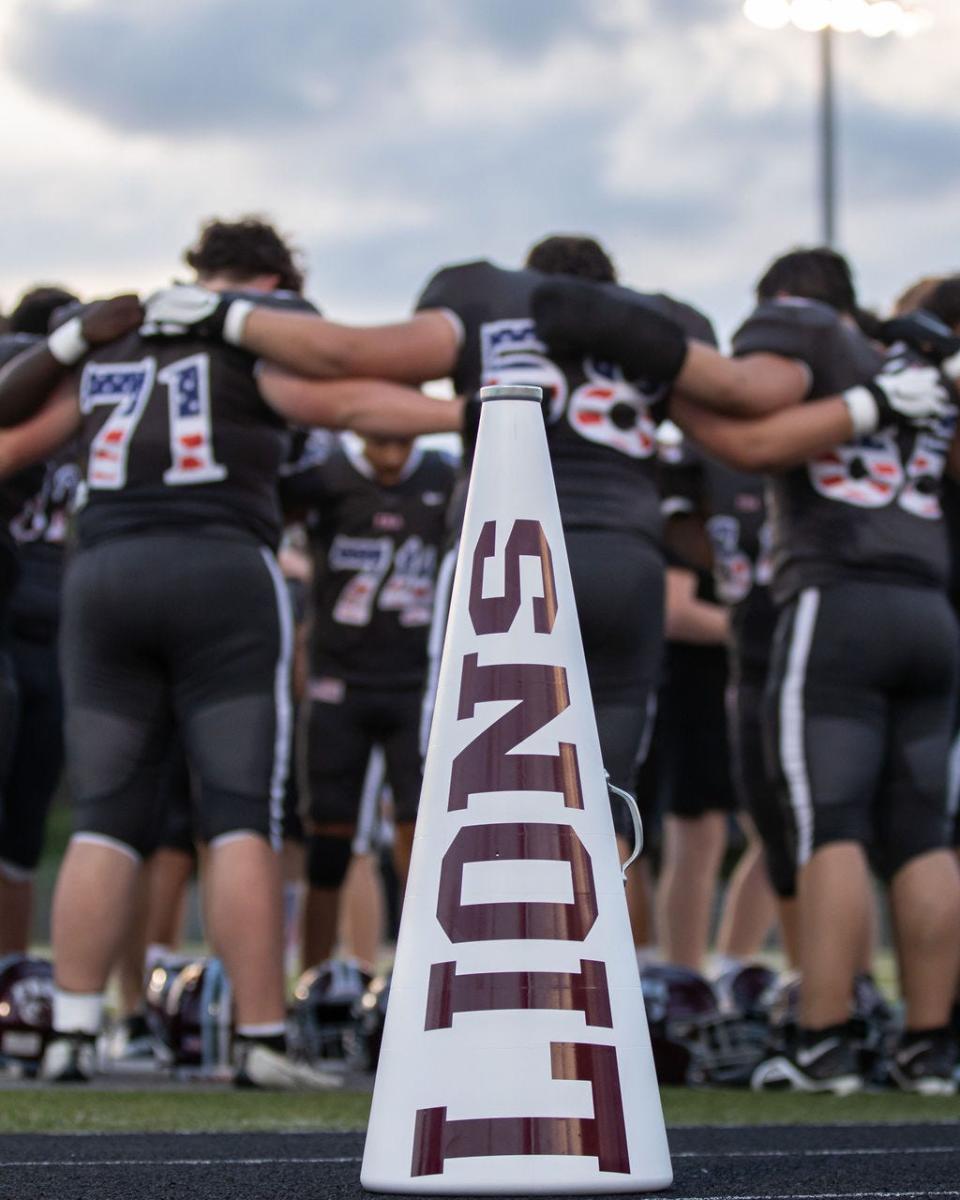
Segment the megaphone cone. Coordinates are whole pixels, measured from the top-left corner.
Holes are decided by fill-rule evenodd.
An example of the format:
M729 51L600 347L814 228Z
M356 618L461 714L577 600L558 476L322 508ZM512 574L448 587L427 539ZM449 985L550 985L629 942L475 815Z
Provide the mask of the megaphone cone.
M412 857L361 1175L362 1185L372 1191L426 1194L523 1194L632 1192L667 1187L672 1173L565 546L540 406L540 388L486 388L443 654Z

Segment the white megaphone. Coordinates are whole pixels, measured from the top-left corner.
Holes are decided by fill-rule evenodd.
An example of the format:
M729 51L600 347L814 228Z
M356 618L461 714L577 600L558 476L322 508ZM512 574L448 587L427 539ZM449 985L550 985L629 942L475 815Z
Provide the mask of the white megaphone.
M361 1175L362 1186L372 1191L421 1194L513 1194L637 1192L666 1188L672 1171L542 412L540 388L506 386L482 389L483 406L446 635L416 831Z

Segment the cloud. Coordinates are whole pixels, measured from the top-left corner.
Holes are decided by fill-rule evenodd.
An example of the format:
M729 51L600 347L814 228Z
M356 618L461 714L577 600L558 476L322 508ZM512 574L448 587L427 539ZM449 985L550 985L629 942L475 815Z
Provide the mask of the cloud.
M353 0L256 0L21 0L0 25L0 103L8 117L2 160L19 185L0 198L0 215L18 235L2 266L5 281L22 279L32 262L63 261L77 277L137 279L171 271L201 216L263 210L294 235L311 257L318 299L347 317L386 316L405 311L422 281L439 263L483 256L517 263L532 240L554 229L591 231L609 243L627 280L688 295L729 326L742 315L753 278L767 260L790 245L818 238L816 41L798 32L766 33L747 24L734 0ZM953 47L960 25L956 5L937 11L943 34L909 43L845 38L837 54L842 232L872 291L910 263L952 253L949 204L960 204L960 160L955 153L960 87Z
M119 130L176 134L193 138L227 130L241 136L289 123L299 125L351 107L374 80L386 87L382 63L403 44L423 5L416 0L390 5L364 0L339 5L308 0L288 0L268 6L256 0L208 0L204 5L177 0L141 0L133 5L112 0L94 0L78 7L53 0L22 0L5 51L8 64L22 79Z

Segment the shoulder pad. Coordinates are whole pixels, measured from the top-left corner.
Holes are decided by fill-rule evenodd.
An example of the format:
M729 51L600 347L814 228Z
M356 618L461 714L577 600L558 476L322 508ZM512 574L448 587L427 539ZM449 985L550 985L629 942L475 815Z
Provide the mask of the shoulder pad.
M762 302L734 334L732 345L734 354L740 356L753 353L769 353L806 360L825 334L833 336L842 329L838 312L823 303L795 298L786 298Z
M221 293L226 299L245 299L250 300L262 307L287 310L297 312L304 312L320 315L320 310L310 301L298 293L285 290L277 290L270 292L253 290L237 289Z
M416 311L432 308L449 307L452 301L459 298L461 286L473 284L477 278L500 270L487 260L476 260L469 262L445 266L432 275L421 292L415 304Z

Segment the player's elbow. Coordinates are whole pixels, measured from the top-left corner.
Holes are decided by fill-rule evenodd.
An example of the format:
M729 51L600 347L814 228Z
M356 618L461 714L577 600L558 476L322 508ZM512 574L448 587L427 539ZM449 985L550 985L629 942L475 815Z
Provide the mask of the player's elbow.
M735 439L731 439L724 457L728 465L739 471L756 474L776 470L781 464L783 449L776 439L762 431L744 429Z

